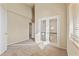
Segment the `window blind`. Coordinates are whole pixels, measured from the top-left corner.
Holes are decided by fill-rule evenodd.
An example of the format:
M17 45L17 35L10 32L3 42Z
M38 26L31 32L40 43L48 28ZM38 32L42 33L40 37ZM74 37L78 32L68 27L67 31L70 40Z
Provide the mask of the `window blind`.
M76 17L74 17L73 20L73 35L77 38L79 38L79 19Z

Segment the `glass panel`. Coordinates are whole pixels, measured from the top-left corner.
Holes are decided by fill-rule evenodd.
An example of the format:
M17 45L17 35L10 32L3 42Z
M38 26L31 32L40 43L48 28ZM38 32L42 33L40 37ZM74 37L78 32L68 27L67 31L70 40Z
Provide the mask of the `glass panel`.
M46 32L46 20L42 20L41 23L41 32Z
M79 38L79 21L76 16L73 16L73 35L78 38Z
M57 41L57 20L56 19L52 19L49 21L50 23L49 22L50 26L49 28L50 32L50 41L51 43L55 43L56 45Z
M41 23L41 39L42 41L46 41L46 20L42 20Z
M51 21L50 19L50 32L53 33L55 32L56 34L57 30L57 23L56 19L52 19Z

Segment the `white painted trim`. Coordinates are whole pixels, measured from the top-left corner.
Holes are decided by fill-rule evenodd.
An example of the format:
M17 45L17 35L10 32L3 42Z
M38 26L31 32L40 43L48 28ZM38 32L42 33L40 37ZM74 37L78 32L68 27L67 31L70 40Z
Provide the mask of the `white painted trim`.
M49 44L54 46L54 47L62 49L67 50L67 48L57 46L54 44L51 43Z
M62 48L64 47L55 46L58 48L62 49L67 50L67 48Z
M58 40L57 44L58 42L57 46L60 47L60 35L61 31L60 33L61 28L60 30L60 23L61 25L60 21L60 17L57 17L57 40Z
M31 19L29 20L33 19L27 16L25 16L19 13L6 9L8 10L6 11L17 15L23 17L27 19Z
M0 55L4 53L6 51L0 51Z

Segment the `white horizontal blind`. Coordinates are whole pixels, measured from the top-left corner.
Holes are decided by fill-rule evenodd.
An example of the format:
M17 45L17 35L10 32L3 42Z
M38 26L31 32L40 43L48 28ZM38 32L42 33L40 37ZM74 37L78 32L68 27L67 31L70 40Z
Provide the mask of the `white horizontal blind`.
M77 16L74 16L73 21L73 35L77 38L79 38L79 20Z

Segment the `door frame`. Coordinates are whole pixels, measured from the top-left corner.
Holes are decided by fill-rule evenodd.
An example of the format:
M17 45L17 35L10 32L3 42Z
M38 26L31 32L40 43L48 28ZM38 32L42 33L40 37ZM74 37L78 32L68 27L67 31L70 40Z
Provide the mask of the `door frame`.
M60 27L61 29L60 23L61 25L60 20L61 22L60 17L61 16L55 16L51 17L48 17L49 21L51 19L57 19L57 45L55 46L60 47L60 29L61 31Z
M29 39L32 39L32 22L30 22L29 25Z
M53 16L49 17L46 17L38 19L37 23L38 21L37 25L38 23L38 30L35 31L39 31L35 34L35 39L36 43L40 43L41 42L40 38L39 34L40 36L40 28L39 30L40 24L39 26L40 22L39 21L44 19L48 20L53 19L57 19L57 45L55 46L60 47L60 29L61 31L60 27L61 28L60 24L61 26L60 20L61 22L60 16ZM36 24L35 25L36 27ZM49 36L48 37L49 39ZM49 43L49 42L48 41L48 43Z

